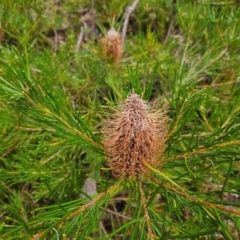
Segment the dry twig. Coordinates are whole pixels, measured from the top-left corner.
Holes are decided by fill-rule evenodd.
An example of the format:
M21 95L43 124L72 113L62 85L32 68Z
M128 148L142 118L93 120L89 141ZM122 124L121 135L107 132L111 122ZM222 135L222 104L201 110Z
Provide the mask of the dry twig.
M126 14L123 26L122 34L121 38L122 36L122 40L121 40L123 45L124 45L124 41L126 36L127 29L130 17L130 16L135 9L137 5L139 2L139 0L134 0L133 4L132 5L127 7L126 10Z

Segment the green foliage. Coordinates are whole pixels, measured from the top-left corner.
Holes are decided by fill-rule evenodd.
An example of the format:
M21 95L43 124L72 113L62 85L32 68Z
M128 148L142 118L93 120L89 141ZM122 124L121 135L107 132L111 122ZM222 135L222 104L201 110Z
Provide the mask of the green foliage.
M86 28L84 40L78 53L74 50L80 27L79 18L80 8L90 8L90 1L66 1L58 5L51 1L11 1L3 0L0 6L0 34L0 64L0 239L151 239L151 230L156 239L239 239L240 225L239 218L240 178L239 135L240 87L239 83L240 11L238 4L233 1L170 1L142 0L132 15L126 38L124 58L118 65L105 62L102 57L99 43L102 36L99 29L106 32L106 26L113 26L121 30L126 6L130 5L132 1L95 1L96 15L96 32L92 38ZM144 197L141 193L141 186L136 179L114 179L105 163L105 155L101 139L101 124L114 106L122 103L132 89L141 96L155 109L166 111L169 117L169 135L166 147L164 163L160 169L151 169L152 175L141 180ZM82 197L84 181L89 176L97 181L97 195Z

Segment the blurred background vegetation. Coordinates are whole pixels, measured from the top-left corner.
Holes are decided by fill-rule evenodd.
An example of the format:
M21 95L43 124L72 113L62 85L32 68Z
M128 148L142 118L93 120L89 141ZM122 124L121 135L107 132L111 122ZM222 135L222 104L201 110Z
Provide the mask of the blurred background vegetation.
M118 64L107 61L102 54L102 40L110 28L122 31L126 7L133 3L129 0L97 0L93 1L81 0L56 1L30 0L2 0L0 4L0 209L0 239L151 239L147 228L142 198L137 185L133 180L115 179L106 165L101 134L101 124L115 106L122 103L132 88L147 101L153 109L165 109L169 117L169 134L162 168L153 170L152 178L144 179L143 186L152 231L156 239L239 239L240 223L240 156L239 152L240 138L239 112L240 108L240 3L236 0L197 1L141 0L131 15L125 41L123 58ZM83 186L87 176L95 180L98 194L92 196L84 195Z

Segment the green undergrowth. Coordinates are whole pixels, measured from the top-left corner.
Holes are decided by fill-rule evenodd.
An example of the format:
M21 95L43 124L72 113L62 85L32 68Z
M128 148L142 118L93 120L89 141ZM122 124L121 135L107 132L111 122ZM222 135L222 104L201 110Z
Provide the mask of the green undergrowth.
M122 28L125 10L132 1L94 1L95 15L95 25L92 33L90 1L70 1L60 2L38 0L24 1L3 0L0 4L0 186L0 239L172 239L239 239L240 225L240 146L240 114L240 62L240 10L238 1L184 1L142 0L131 16L126 37L123 57L119 64L106 62L102 55L101 38L112 27L118 30ZM165 111L169 117L168 133L163 166L157 170L149 166L152 175L141 179L144 198L137 179L113 178L110 170L106 164L101 132L102 123L117 105L121 104L132 90L146 100L153 109ZM96 179L97 194L90 196L82 190L86 177ZM84 36L79 51L75 51L80 28L85 25Z

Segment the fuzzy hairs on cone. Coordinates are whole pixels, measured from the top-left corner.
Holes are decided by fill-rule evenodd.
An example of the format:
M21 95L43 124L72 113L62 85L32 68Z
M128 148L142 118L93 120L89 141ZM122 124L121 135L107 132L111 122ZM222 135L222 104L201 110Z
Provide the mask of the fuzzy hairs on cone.
M167 138L167 118L163 113L151 110L147 103L138 95L132 92L127 97L123 106L119 107L110 119L104 122L103 131L103 142L107 156L107 164L112 170L114 176L119 177L126 175L131 178L147 174L147 168L144 164L144 161L153 167L157 167L161 165L162 161L160 160L164 151L165 142Z

